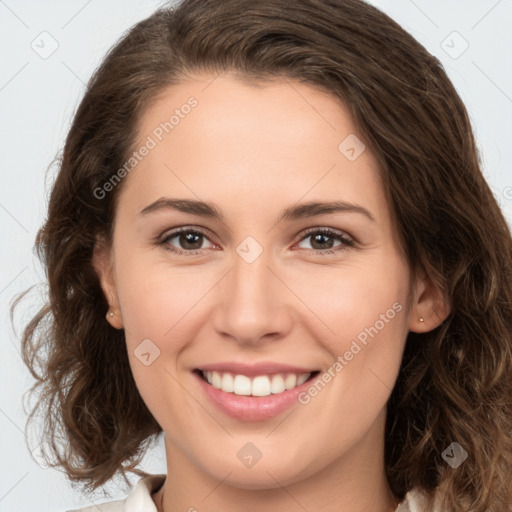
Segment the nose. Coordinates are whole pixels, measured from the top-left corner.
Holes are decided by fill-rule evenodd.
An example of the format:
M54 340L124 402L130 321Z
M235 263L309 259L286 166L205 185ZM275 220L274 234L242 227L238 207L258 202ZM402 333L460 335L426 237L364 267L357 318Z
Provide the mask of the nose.
M217 302L211 320L214 328L218 334L241 344L248 345L260 344L284 337L288 334L292 326L292 316L291 312L293 296L281 280L270 259L270 251L265 251L254 261L249 263L235 253L233 267L219 284L220 292L216 297Z

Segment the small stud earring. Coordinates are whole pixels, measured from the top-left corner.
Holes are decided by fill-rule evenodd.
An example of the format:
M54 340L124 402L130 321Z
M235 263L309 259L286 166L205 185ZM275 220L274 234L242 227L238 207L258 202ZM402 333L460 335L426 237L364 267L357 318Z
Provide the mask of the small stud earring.
M419 320L420 322L424 322L424 318L422 317L420 317Z
M109 312L108 315L108 317L113 317L114 315L114 313L113 312Z

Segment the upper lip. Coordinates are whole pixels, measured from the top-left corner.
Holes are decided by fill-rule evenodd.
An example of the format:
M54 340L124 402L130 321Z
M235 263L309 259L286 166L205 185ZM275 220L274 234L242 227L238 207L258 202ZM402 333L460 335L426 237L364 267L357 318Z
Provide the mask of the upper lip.
M252 364L232 362L221 362L219 363L215 363L202 365L196 369L203 371L229 372L236 375L238 374L245 375L249 377L253 377L263 375L268 375L282 373L297 373L295 374L312 373L318 370L316 369L310 369L287 364L283 364L274 362L261 362L256 364Z

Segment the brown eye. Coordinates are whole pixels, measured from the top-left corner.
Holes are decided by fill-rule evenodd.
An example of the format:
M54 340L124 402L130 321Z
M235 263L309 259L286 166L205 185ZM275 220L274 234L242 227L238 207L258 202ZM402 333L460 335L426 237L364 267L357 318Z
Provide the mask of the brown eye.
M203 248L202 246L205 240L209 240L204 233L196 229L184 228L179 228L165 235L159 242L166 250L181 254L199 254Z
M344 234L328 229L323 229L313 228L305 233L301 240L301 244L305 240L310 239L311 250L317 254L325 253L326 254L334 252L333 250L342 250L348 247L352 247L354 243L353 239ZM306 247L302 247L300 248L309 249Z

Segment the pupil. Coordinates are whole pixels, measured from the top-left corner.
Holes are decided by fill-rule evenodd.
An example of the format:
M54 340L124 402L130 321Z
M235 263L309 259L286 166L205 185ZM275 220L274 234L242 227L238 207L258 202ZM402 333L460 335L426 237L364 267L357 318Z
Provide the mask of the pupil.
M331 237L329 235L323 234L317 234L317 235L313 237L313 241L312 245L314 248L325 249L326 247L325 243L324 245L320 244L320 247L315 247L315 245L319 239L323 239L324 243L327 238L328 241Z
M185 242L185 243L181 245L185 247L183 248L194 249L199 249L201 245L201 243L197 241L202 235L198 235L193 233L187 233L189 234L181 235L181 239L180 242ZM199 245L197 246L199 247L190 247L190 244L194 245L194 243ZM194 239L196 239L195 243Z

